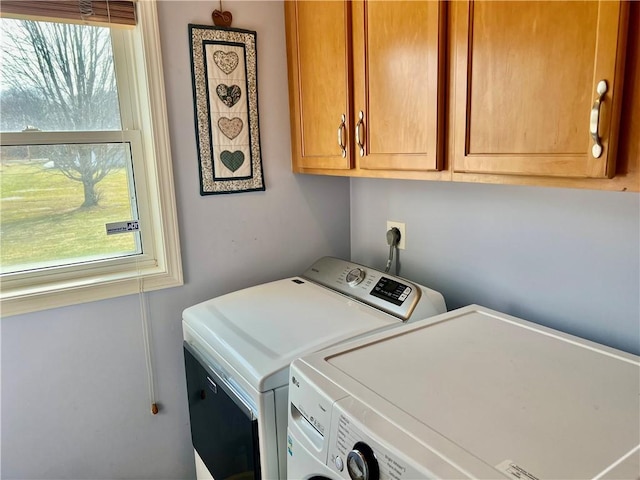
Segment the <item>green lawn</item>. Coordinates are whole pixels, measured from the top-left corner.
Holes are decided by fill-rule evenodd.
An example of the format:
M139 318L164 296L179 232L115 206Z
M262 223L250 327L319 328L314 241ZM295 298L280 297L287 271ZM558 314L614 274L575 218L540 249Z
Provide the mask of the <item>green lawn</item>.
M39 163L16 163L4 163L0 169L0 264L4 270L12 266L61 260L65 263L96 255L113 256L123 253L133 253L135 249L133 233L106 236L105 223L131 220L127 175L126 169L114 170L96 185L100 195L99 206L86 209L79 208L84 199L82 183L67 178L55 169L46 169Z

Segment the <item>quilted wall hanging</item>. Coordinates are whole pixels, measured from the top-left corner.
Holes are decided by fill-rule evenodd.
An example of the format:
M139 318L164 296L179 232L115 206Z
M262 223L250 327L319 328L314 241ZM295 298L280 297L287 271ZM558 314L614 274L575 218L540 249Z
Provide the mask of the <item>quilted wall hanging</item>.
M261 158L258 114L256 32L241 29L196 25L189 24L189 31L191 46L192 75L194 98L196 135L199 163L201 195L205 195L265 190Z

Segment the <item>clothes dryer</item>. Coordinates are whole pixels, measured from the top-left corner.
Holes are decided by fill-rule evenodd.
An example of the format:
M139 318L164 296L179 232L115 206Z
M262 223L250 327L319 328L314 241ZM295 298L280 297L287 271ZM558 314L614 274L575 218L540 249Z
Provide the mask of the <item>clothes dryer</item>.
M389 275L361 265L331 257L324 257L313 264L303 275L256 286L215 298L188 308L183 313L183 330L192 439L195 451L198 478L271 479L286 478L286 436L289 380L289 364L295 358L344 341L402 325L410 321L436 315L447 311L442 294L402 278Z

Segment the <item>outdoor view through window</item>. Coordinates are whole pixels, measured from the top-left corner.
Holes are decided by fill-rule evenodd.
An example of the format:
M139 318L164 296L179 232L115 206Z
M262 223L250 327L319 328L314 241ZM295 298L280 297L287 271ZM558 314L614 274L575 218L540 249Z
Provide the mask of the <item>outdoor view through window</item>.
M125 124L119 103L115 64L110 29L104 27L8 19L4 18L0 20L1 44L0 97L0 128L3 137L0 149L0 266L3 274L138 254L142 253L140 237L136 229L137 211L134 185L132 156L137 152L135 142L127 134L129 126ZM107 234L108 226L113 234Z

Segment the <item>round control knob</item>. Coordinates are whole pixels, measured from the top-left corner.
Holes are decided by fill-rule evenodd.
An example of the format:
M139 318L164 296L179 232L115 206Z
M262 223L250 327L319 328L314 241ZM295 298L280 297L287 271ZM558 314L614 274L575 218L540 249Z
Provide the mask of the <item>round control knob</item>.
M378 463L372 450L368 445L362 442L357 442L347 456L347 470L351 479L354 480L379 480L379 470Z
M365 271L360 268L355 268L348 272L346 279L348 285L353 287L357 285L363 281L366 275Z

